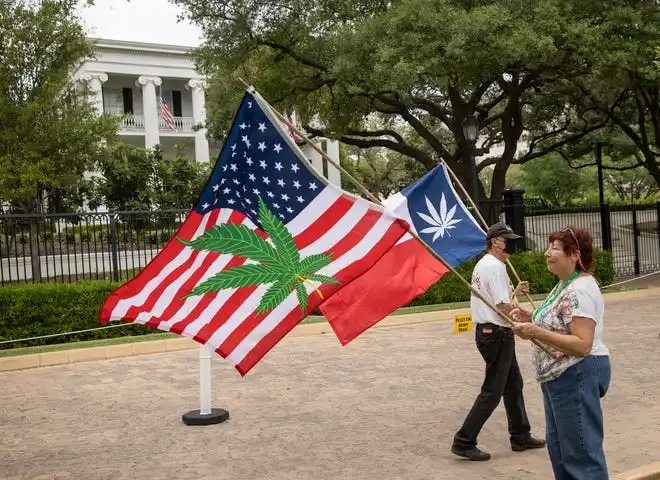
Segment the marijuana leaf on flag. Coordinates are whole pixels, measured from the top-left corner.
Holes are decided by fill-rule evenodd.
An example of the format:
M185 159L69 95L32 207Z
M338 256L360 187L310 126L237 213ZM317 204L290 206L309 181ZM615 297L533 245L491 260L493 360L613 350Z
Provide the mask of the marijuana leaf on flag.
M274 247L246 226L232 224L216 226L191 242L177 238L181 243L194 249L237 255L260 264L247 264L219 272L193 289L185 298L226 289L272 284L262 298L257 310L261 315L278 306L295 288L298 301L303 312L307 309L309 299L303 283L312 280L325 284L341 284L333 277L316 273L320 269L327 266L332 258L330 254L315 254L302 259L291 234L286 227L268 208L259 196L259 218L264 230L273 242ZM315 285L310 284L322 299L324 297Z
M453 219L458 205L457 203L447 212L447 204L444 193L441 195L440 208L440 212L438 213L433 204L426 195L424 196L429 214L417 212L418 216L432 226L421 230L421 233L433 233L432 242L435 242L439 236L443 238L445 233L451 236L448 231L457 227L454 225L462 221L461 219Z

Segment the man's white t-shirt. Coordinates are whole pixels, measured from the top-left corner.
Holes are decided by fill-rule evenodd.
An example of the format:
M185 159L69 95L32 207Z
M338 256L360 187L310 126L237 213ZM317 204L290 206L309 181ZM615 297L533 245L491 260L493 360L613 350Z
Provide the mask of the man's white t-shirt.
M501 303L510 303L512 290L510 286L510 281L506 269L506 264L491 254L487 253L476 263L472 276L472 286L486 299L493 305L497 305ZM472 293L470 300L471 315L474 323L490 323L509 328L510 326L496 313L479 298Z

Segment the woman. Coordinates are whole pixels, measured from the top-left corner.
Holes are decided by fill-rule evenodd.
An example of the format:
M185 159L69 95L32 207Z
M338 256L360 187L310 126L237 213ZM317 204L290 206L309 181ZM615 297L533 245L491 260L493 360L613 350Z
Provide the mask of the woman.
M549 247L545 254L549 271L558 276L560 281L544 301L533 313L519 308L512 311L511 316L515 320L514 331L522 338L535 339L549 347L551 355L534 346L533 357L544 400L547 446L556 480L600 480L609 479L603 448L603 417L600 400L607 392L611 374L608 349L602 341L603 330L604 303L598 284L589 270L593 260L592 238L588 230L569 228L549 234Z

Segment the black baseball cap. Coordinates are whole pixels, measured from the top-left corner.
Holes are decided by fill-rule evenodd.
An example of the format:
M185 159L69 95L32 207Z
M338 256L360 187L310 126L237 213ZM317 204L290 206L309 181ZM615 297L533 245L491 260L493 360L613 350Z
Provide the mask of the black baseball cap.
M494 224L488 229L486 237L487 241L497 237L502 237L506 239L511 239L513 240L522 238L522 237L514 233L510 227L504 223L499 222L499 223Z

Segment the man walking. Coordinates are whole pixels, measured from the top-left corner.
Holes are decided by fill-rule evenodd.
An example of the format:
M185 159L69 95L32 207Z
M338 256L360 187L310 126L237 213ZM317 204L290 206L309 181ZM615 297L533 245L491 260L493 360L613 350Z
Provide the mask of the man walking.
M503 398L507 416L511 447L515 451L522 451L533 448L544 448L545 441L532 437L523 397L523 381L516 357L514 335L509 325L480 299L472 294L470 301L471 312L475 326L476 345L486 364L485 375L481 390L461 428L455 435L451 451L456 455L475 461L489 460L491 455L477 448L477 437L485 423ZM507 314L515 307L511 302L515 295L528 292L526 282L521 282L512 293L505 263L512 251L511 240L522 238L515 234L510 227L503 223L496 223L489 228L486 236L487 252L476 264L472 277L472 285L476 290L501 311Z

